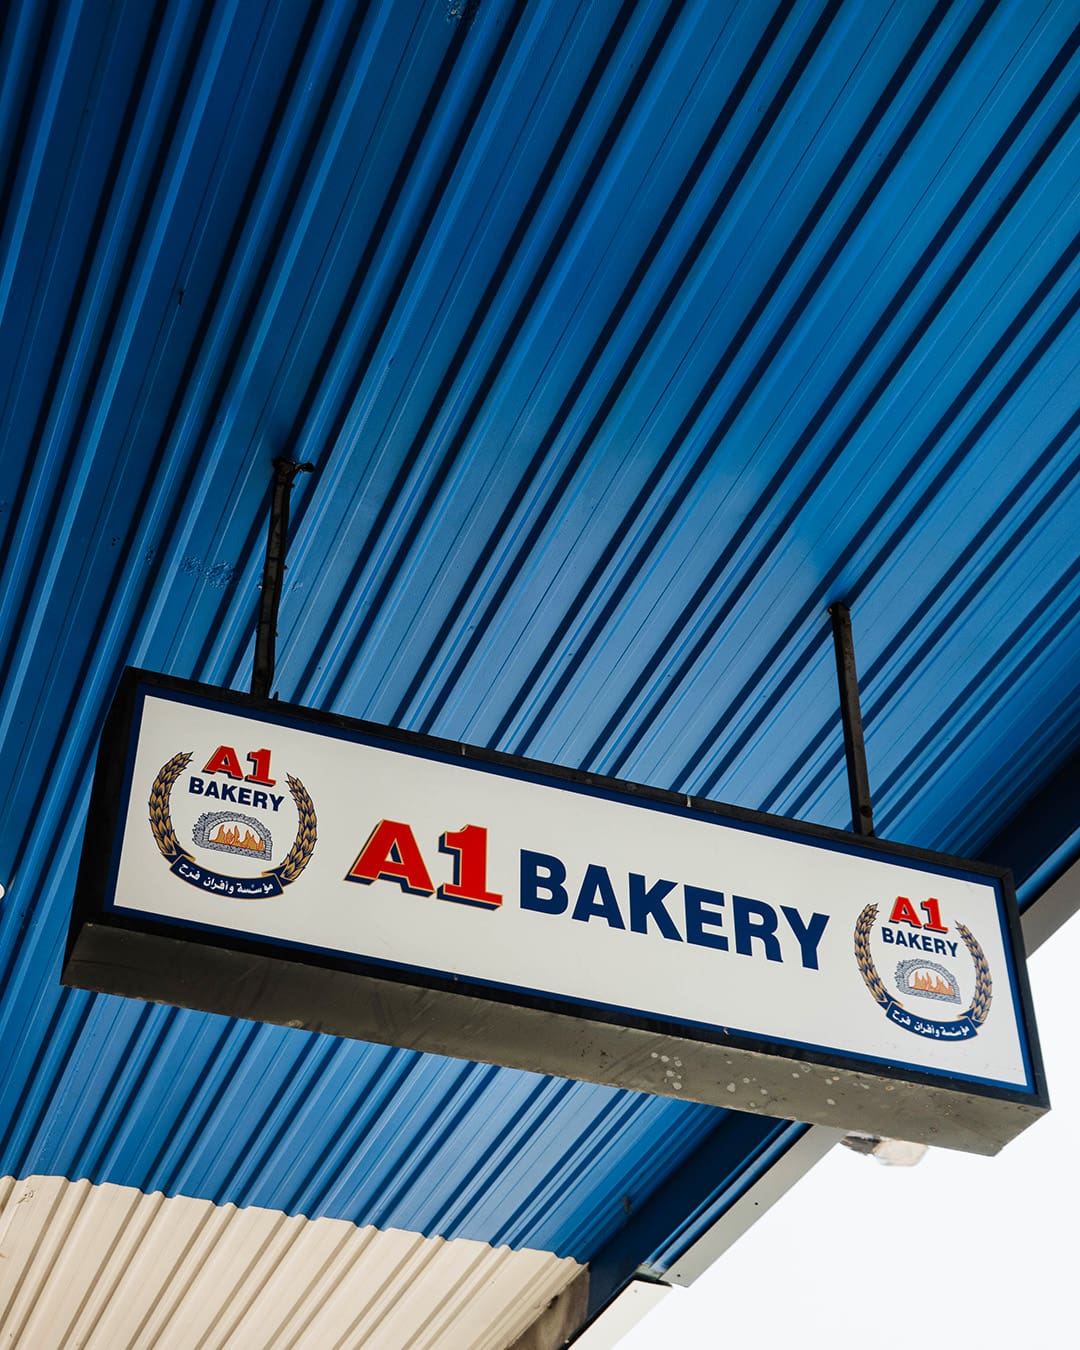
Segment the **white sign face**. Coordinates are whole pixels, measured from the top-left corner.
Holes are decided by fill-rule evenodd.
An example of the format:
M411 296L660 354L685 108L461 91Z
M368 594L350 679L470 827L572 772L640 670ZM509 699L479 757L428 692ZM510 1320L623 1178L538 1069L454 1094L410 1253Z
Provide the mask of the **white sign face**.
M802 832L766 818L739 819L697 807L469 756L408 739L401 742L148 689L141 702L105 913L257 940L502 991L643 1019L811 1056L902 1069L1020 1093L1035 1092L1000 876L836 834Z

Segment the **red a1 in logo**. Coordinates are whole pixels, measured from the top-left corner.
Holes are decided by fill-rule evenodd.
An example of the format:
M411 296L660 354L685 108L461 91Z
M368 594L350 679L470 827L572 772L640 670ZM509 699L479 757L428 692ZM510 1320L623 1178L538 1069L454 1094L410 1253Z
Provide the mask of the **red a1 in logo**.
M207 762L202 772L206 774L226 773L230 778L255 783L261 786L272 787L277 782L269 774L271 751L266 748L248 752L244 757L252 763L253 772L244 774L239 755L233 747L222 745L217 748Z
M918 928L924 928L929 931L943 933L949 931L948 926L942 925L939 902L935 897L922 902L918 906L927 916L925 921L919 918L915 908L907 897L897 896L888 921L893 924L902 923Z

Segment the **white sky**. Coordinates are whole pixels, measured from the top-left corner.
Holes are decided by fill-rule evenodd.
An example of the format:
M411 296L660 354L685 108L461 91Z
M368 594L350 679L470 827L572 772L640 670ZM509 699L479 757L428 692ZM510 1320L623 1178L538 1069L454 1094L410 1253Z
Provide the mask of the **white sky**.
M922 1346L1011 1350L1023 1346L1049 1350L1080 1345L1075 1298L1080 1285L1080 1241L1074 1233L1080 1202L1080 1066L1073 1029L1080 976L1080 919L1075 919L1031 957L1029 973L1053 1110L991 1159L932 1149L915 1168L890 1167L837 1146L689 1289L675 1289L619 1343L619 1350L701 1350L706 1347L901 1350Z

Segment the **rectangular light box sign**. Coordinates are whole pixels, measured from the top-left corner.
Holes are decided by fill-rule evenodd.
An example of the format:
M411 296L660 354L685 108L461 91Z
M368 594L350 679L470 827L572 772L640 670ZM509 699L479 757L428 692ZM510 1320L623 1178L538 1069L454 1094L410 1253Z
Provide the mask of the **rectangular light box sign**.
M127 671L102 740L63 978L68 985L987 1154L995 1152L1048 1107L1029 998L1015 899L1000 869L135 671Z

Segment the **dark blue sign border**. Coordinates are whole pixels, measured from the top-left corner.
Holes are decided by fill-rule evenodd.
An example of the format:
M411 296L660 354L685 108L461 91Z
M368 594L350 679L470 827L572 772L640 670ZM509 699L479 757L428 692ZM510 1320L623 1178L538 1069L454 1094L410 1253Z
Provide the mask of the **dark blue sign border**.
M124 676L103 737L88 834L68 947L70 958L84 922L106 922L119 928L158 933L179 930L198 945L226 942L237 950L272 952L276 956L356 971L370 977L397 980L454 993L475 993L501 1002L579 1016L756 1051L858 1070L873 1065L876 1073L912 1081L963 1084L967 1090L1006 1099L1044 1104L1047 1099L1024 962L1015 958L1023 949L1017 906L1009 874L1001 868L601 776L223 690L129 668ZM717 823L757 834L993 885L1009 973L1026 1077L1025 1087L773 1036L766 1039L752 1033L544 991L272 938L115 906L114 896L142 713L148 696L414 756L701 821Z

